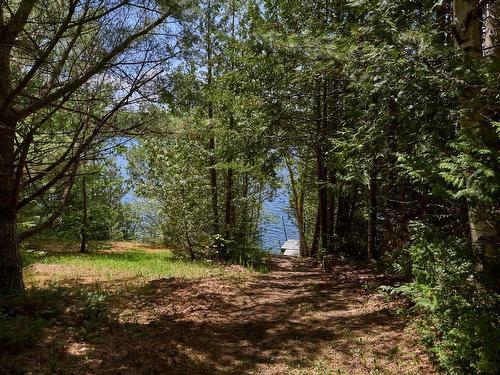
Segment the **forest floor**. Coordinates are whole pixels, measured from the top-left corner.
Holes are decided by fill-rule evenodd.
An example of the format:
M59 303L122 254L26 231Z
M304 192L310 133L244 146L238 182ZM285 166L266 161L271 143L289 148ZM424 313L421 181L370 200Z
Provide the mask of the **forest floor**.
M262 275L234 266L224 267L202 264L193 269L181 261L164 277L159 277L162 261L166 266L165 250L150 248L133 249L122 244L99 252L115 262L110 269L105 261L98 271L88 263L86 267L75 253L65 261L38 260L25 269L30 286L37 286L21 301L10 301L11 308L18 309L16 321L7 324L22 324L25 328L16 330L18 335L28 335L29 346L20 336L16 341L0 332L0 350L0 373L63 374L372 374L435 374L434 370L405 314L406 304L403 300L390 298L378 288L394 281L365 267L338 262L332 274L324 274L313 261L276 256L269 258L271 272ZM133 274L130 263L137 262L149 267L142 259L145 254L157 271L150 274ZM176 273L183 269L190 270L186 278ZM121 256L133 252L136 256ZM44 323L37 327L36 320Z

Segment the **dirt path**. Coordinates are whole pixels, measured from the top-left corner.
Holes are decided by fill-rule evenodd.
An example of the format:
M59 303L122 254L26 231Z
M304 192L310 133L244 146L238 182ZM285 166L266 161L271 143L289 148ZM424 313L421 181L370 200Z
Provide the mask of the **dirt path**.
M155 281L122 299L116 309L119 314L115 324L104 326L96 332L78 340L64 332L54 334L53 340L63 342L61 335L65 335L64 354L59 363L68 373L157 374L428 374L434 373L416 338L405 327L405 321L392 314L398 305L373 292L384 280L366 269L337 265L332 275L324 275L308 261L274 256L271 261L273 271L266 275L242 280L210 278L195 280L164 279Z

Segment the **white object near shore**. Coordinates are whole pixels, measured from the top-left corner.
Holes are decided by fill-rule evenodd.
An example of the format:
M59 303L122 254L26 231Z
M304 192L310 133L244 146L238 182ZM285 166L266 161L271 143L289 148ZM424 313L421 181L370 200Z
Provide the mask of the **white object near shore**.
M283 254L283 255L290 256L300 256L300 244L299 240L288 240L281 246L281 250Z

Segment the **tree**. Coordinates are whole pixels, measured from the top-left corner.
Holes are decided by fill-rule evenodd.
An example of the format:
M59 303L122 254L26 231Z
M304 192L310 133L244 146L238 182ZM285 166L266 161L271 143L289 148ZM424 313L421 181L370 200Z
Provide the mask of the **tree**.
M300 160L296 163L292 163L291 159L287 154L284 157L286 167L289 175L291 196L291 206L293 208L299 235L300 251L300 256L310 256L309 247L307 241L305 227L305 207L306 179L309 177L305 168L304 162Z
M473 71L483 64L499 64L499 55L497 41L498 31L500 27L495 16L500 8L500 1L474 1L456 0L453 2L454 20L452 27L456 47L463 53L463 67L471 69L469 75L464 77L466 83L461 89L460 102L463 107L462 115L458 118L464 137L478 137L482 146L494 150L498 150L499 144L496 130L490 116L494 116L496 111L487 107L480 99L478 80ZM491 277L497 282L499 276L495 276L499 253L499 236L498 203L488 207L482 204L481 197L470 197L469 202L469 217L470 231L472 242L484 248L486 267ZM471 150L477 147L474 141L468 143ZM493 66L494 72L498 78L498 69ZM482 14L486 14L486 19L484 25ZM470 182L466 188L473 189ZM485 61L485 57L489 57L491 61Z
M159 75L159 66L152 50L154 43L144 38L148 33L178 12L177 4L171 2L161 14L153 2L110 1L70 0L59 3L33 0L0 2L0 135L0 211L0 291L21 290L23 286L16 221L19 211L63 181L69 190L82 154L94 143L104 144L104 138L123 130L111 120L124 106L136 103L146 84ZM44 134L66 134L66 145L58 144L61 151L53 160L45 160L41 166L32 155ZM68 130L58 126L54 116L64 112L78 115L82 121L72 123ZM85 109L97 105L102 106L98 114ZM48 220L53 221L62 209L58 208ZM29 233L21 234L20 239L37 231L32 228ZM41 223L39 229L47 228L47 223ZM141 45L140 53L132 52ZM61 199L61 208L66 200Z
M212 221L208 220L211 210L211 204L210 187L207 183L205 171L207 151L205 145L205 133L208 128L200 126L203 121L202 111L195 115L179 117L168 117L166 113L161 114L167 121L158 117L157 132L164 136L144 136L134 148L130 150L128 155L129 165L129 171L136 195L153 203L159 219L158 225L164 244L181 252L187 252L190 258L194 259L212 247Z

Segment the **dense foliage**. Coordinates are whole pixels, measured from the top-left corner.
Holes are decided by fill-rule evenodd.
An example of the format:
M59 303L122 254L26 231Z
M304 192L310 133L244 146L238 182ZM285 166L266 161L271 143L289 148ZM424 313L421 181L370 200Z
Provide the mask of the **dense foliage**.
M499 353L500 332L498 328L500 322L498 312L500 304L500 296L486 289L482 280L483 275L477 268L475 260L478 256L464 240L444 233L440 233L420 223L415 223L412 227L413 234L412 243L409 250L412 257L414 281L400 289L414 299L416 306L426 313L420 322L424 339L439 363L451 373L475 373L494 374L500 368Z

